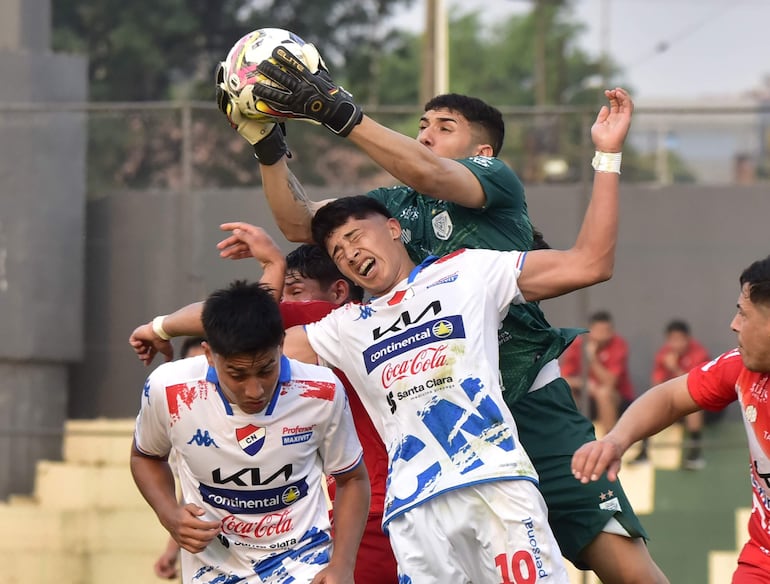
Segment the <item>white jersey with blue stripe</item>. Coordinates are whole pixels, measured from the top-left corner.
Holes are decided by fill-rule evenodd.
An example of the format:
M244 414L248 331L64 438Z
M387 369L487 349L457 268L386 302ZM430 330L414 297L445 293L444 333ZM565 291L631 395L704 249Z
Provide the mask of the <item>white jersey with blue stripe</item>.
M519 442L515 422L503 400L498 367L498 327L512 302L524 303L517 282L526 253L483 250L461 250L431 263L427 260L391 292L364 305L349 303L320 321L306 326L309 342L318 355L347 374L388 449L390 466L383 524L406 510L446 491L492 480L526 479L537 481L536 471Z
M140 453L164 458L173 446L177 454L177 466L184 502L197 504L207 512L200 519L221 523L221 535L199 554L183 554L183 581L202 583L225 582L237 576L240 582L283 582L284 561L323 565L328 562L330 527L326 499L322 488L323 474L344 474L361 462L362 454L342 385L330 369L282 358L278 386L265 411L248 415L226 400L219 386L215 370L208 365L205 355L161 365L151 374L146 382L136 423L135 440Z

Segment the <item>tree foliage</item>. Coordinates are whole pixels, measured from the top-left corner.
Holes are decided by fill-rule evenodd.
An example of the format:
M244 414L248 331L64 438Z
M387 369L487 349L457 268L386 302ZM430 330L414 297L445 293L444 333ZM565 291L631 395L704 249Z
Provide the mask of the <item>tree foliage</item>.
M368 45L374 27L400 4L408 4L411 0L270 0L255 1L235 0L135 0L128 2L113 0L72 0L53 3L53 48L58 51L86 54L89 59L90 94L93 100L127 101L168 99L177 96L211 99L211 82L216 62L223 59L234 42L250 30L266 27L287 28L323 48L325 57L333 64L339 65L354 51Z
M140 101L179 98L209 100L213 98L212 75L216 62L223 59L235 40L254 28L273 26L291 30L319 47L336 80L351 90L362 105L413 105L418 113L423 35L385 28L386 19L400 5L409 5L413 0L191 0L136 0L128 3L115 0L74 0L53 3L54 49L88 55L92 101ZM601 101L600 58L588 54L577 44L584 27L572 17L569 0L538 0L528 14L517 13L490 23L479 13L453 10L450 25L450 91L478 96L497 106L533 106L539 89L540 101L552 105L590 105L592 110ZM180 115L151 115L138 112L119 122L95 129L91 138L100 137L92 150L92 166L107 169L115 184L139 186L179 183L178 161L182 143ZM573 169L580 168L585 152L580 149L587 132L586 116L507 116L506 146L502 154L529 181L543 180L541 170L550 157L567 160ZM209 176L221 176L225 183L249 184L257 178L253 170L245 174L232 165L231 132L212 105L211 125L194 123L194 155L205 152L203 167ZM320 184L331 184L342 174L328 173L317 152L326 152L330 161L344 145L314 128L307 131L292 124L289 140L297 163L304 160L302 169L294 167L299 177ZM410 135L416 130L416 118L379 119ZM356 150L346 149L341 158L351 160ZM106 140L114 147L103 147Z

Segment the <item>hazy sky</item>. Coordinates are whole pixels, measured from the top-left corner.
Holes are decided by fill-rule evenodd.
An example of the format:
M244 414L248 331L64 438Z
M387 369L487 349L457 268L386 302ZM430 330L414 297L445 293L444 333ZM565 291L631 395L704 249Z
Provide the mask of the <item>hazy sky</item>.
M625 77L634 88L636 99L667 97L689 99L709 95L729 96L742 93L760 86L764 75L770 76L770 0L572 0L574 17L589 28L580 40L583 47L592 54L599 54L603 48L600 38L603 17L610 31L607 46L613 57L626 71ZM446 0L448 6L460 6L462 11L478 10L490 15L490 20L530 9L531 3L524 0L464 0L460 3ZM414 0L412 9L402 11L396 19L399 24L415 30L422 29L424 22L424 0ZM661 53L656 50L664 42L669 47ZM608 6L608 16L602 16L603 6Z

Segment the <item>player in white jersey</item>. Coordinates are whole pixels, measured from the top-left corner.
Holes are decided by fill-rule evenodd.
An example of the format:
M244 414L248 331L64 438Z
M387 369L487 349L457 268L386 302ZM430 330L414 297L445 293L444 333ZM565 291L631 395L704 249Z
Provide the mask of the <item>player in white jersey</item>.
M277 304L265 286L238 282L209 296L202 311L206 356L164 364L150 375L143 392L130 465L138 487L168 531L186 552L181 559L184 583L212 584L216 582L351 584L357 548L366 520L369 503L369 482L342 384L329 369L295 361L283 356L283 326ZM325 472L338 480L334 514L337 532L332 546L326 500L322 488ZM175 450L184 504L176 502L173 476L165 459L173 446Z
M303 361L314 362L319 353L361 384L358 391L389 451L390 465L386 522L403 583L568 582L564 565L547 521L545 505L535 485L536 476L519 443L514 422L503 404L498 379L497 327L511 301L547 299L611 277L617 228L617 197L592 199L575 245L568 251L544 250L528 252L465 251L434 263L414 266L401 240L401 226L378 201L365 196L337 199L319 210L313 220L313 235L335 261L341 272L375 297L370 304L340 308L307 332L298 326L287 332L286 351ZM190 305L162 319L164 335L193 334L199 330L199 311ZM132 338L135 350L145 362L163 347L158 338ZM248 230L234 230L255 258L263 257L262 241L252 238ZM446 293L453 306L443 306L442 295ZM232 246L230 254L241 255L245 251Z

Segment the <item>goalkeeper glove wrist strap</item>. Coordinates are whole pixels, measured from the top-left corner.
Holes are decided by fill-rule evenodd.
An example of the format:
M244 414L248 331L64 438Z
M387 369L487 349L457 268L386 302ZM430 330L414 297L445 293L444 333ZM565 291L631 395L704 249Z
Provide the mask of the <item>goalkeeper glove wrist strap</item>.
M346 138L355 126L361 123L363 116L363 112L359 106L351 102L343 102L339 106L330 118L324 121L322 124L336 134Z
M279 161L285 155L290 158L291 155L286 144L283 131L280 124L276 123L269 135L253 145L255 156L260 164L268 166L272 165Z

